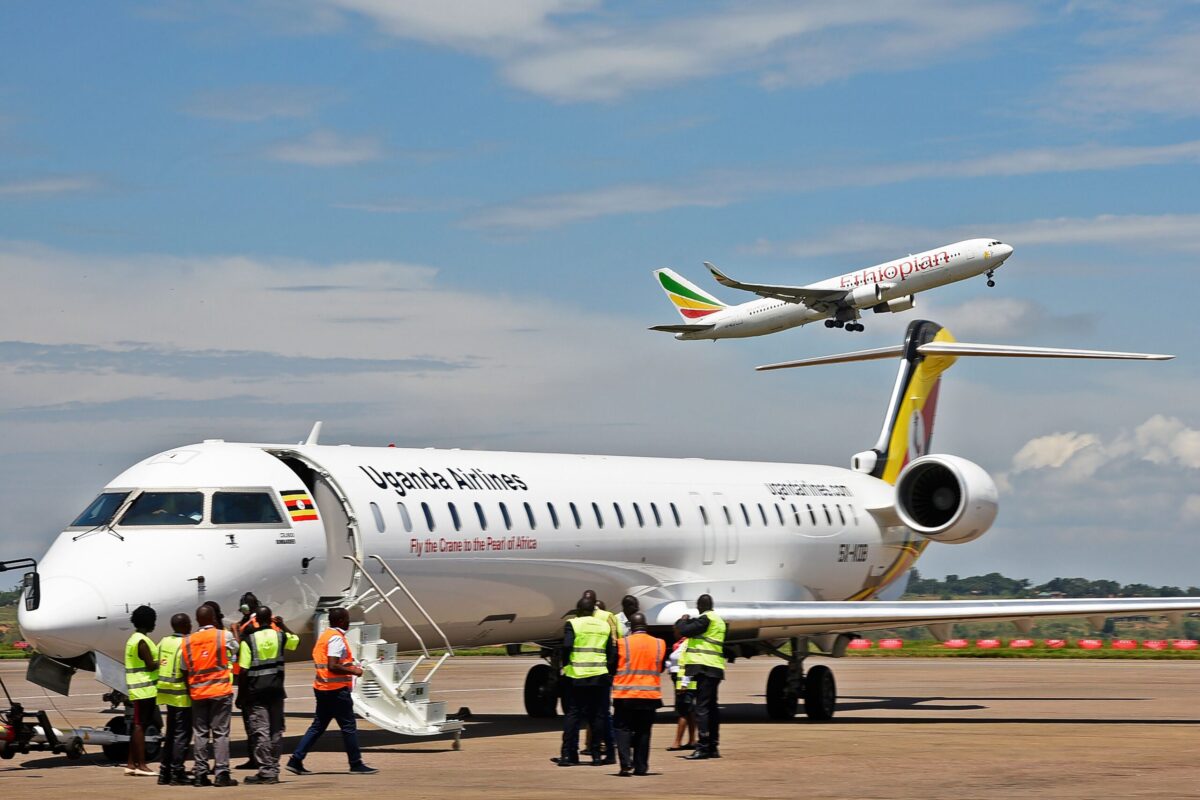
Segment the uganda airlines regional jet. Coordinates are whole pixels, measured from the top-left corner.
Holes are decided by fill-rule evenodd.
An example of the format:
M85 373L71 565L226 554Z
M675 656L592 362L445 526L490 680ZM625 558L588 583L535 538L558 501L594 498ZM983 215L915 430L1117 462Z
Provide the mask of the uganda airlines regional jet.
M823 320L826 327L862 332L865 328L860 319L864 312L897 313L914 309L917 293L985 274L989 288L994 286L994 273L1013 252L1013 247L995 239L969 239L804 286L781 286L746 283L731 278L707 261L705 265L718 283L727 287L751 292L763 298L730 307L669 269L655 270L655 277L682 318L684 323L651 326L650 330L673 333L678 340L710 340L750 337L773 333Z
M255 444L208 440L153 455L118 475L60 535L26 581L18 622L39 653L81 668L121 656L133 608L149 603L163 619L212 599L232 609L241 593L252 589L295 629L312 635L325 609L345 605L379 633L363 655L369 667L386 666L381 682L411 667L393 666L397 651L423 650L427 639L449 647L538 643L547 662L535 664L526 677L525 706L531 715L554 715L562 624L585 587L614 604L626 593L638 597L656 635L665 636L701 593L711 594L728 627L729 656L781 656L767 686L767 708L772 718L791 718L802 702L808 717L827 720L834 712L835 682L828 666L804 667L810 655L842 656L850 640L867 631L924 624L943 638L957 621L1008 620L1026 628L1039 617L1174 614L1200 609L1200 598L899 601L912 566L928 546L962 546L986 534L999 509L996 485L983 469L960 456L928 454L942 372L961 356L1164 359L1170 356L963 344L932 322L915 321L901 345L765 368L769 369L898 357L900 370L878 441L844 468L811 464L320 445L315 431L303 444ZM397 610L391 577L423 611L411 619ZM355 706L370 719L380 687L369 682Z

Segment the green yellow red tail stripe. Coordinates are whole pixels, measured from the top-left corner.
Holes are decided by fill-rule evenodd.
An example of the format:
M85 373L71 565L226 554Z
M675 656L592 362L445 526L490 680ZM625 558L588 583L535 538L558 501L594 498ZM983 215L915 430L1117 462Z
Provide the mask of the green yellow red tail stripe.
M726 307L725 304L691 284L669 270L663 269L655 272L660 284L673 304L684 319L689 321L703 318Z

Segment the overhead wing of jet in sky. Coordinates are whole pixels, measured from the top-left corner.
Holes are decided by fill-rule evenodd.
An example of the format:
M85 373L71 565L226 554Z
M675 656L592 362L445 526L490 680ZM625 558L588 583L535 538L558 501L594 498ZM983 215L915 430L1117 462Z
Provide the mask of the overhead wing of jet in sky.
M765 285L741 282L728 276L707 260L704 264L717 282L726 287L751 292L763 297L778 299L788 302L798 303L802 302L811 305L823 303L837 304L845 299L849 292L842 289L821 289L802 287Z

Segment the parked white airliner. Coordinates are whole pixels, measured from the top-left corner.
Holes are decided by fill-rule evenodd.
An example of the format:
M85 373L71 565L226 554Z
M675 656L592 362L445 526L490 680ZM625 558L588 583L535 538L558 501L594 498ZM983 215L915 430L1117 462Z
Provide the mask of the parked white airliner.
M788 659L772 672L767 707L774 718L792 717L802 699L811 718L832 716L835 693L832 671L821 665L804 671L804 657L814 652L838 656L860 631L925 624L947 636L952 622L1008 619L1025 626L1036 617L1181 613L1200 608L1200 598L899 602L910 568L929 543L965 544L987 533L998 511L997 487L983 469L957 455L928 455L941 373L960 355L1162 359L1168 356L961 344L934 322L915 321L903 345L774 367L900 357L900 371L877 445L854 457L852 469L806 464L319 445L316 431L300 445L206 441L155 454L118 475L55 541L27 581L18 620L24 635L43 654L86 668L98 653L117 659L130 632L129 612L142 603L157 608L160 620L211 599L231 610L242 591L253 590L296 630L312 632L322 609L345 604L403 650L417 649L425 638L460 646L539 642L551 663L531 668L524 697L531 715L554 714L555 645L582 589L591 588L613 605L626 593L637 596L655 631L664 636L700 593L710 593L729 627L728 652L743 657L771 653ZM403 622L379 590L390 586L389 569L429 614L423 622ZM370 653L394 658L395 649L371 645Z
M917 293L985 274L989 288L994 285L994 273L1013 252L1013 247L995 239L974 239L961 241L803 286L782 286L745 283L731 278L707 261L705 265L718 283L727 287L752 292L763 299L729 306L669 269L655 270L654 275L683 320L683 324L655 325L650 330L673 333L678 340L709 340L750 337L773 333L823 320L826 326L860 332L865 329L860 319L863 312L898 313L915 308Z

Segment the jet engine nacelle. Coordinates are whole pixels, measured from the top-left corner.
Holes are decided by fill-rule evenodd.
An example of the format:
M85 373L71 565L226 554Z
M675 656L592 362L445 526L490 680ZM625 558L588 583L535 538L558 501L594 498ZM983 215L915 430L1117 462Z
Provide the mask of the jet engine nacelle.
M846 302L850 305L856 308L863 309L873 307L880 304L885 287L877 283L857 287L848 293L846 297Z
M930 540L951 544L970 542L982 536L994 522L998 509L998 490L991 476L979 466L963 458L947 455L927 455L910 462L901 472L896 482L896 512L906 526Z
M916 299L914 295L909 295L897 298L884 303L880 303L871 309L876 313L897 313L907 311L913 309L916 304Z

